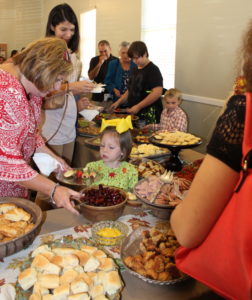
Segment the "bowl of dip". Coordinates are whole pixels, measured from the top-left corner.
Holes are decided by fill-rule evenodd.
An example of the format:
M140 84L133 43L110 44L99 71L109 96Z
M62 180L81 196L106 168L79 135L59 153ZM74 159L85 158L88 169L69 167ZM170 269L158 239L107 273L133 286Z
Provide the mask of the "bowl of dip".
M95 223L92 227L91 232L92 230L92 236L95 241L96 242L101 245L110 246L114 246L122 243L122 242L127 235L129 230L127 225L119 221L102 221Z

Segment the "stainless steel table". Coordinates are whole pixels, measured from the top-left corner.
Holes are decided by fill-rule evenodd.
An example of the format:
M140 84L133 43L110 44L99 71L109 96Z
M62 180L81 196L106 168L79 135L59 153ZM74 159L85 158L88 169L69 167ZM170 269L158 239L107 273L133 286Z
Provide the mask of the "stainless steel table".
M158 286L147 283L124 271L122 275L125 285L122 294L122 300L151 300L155 299L162 300L187 300L191 299L198 300L210 300L221 299L216 295L209 291L207 287L192 279L182 283L172 286ZM55 209L44 212L44 222L41 229L41 234L48 233L70 227L77 225L86 224L90 222L81 216L76 216L62 208L63 209ZM142 208L135 208L128 206L125 207L124 214L133 214L139 211Z

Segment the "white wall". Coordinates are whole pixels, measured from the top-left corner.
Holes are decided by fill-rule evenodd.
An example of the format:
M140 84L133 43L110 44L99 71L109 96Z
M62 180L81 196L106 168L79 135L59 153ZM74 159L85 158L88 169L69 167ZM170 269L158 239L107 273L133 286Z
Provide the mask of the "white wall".
M184 93L193 95L209 97L222 99L226 98L232 86L236 73L236 59L237 51L240 45L241 36L249 20L252 16L252 0L246 0L241 1L233 0L178 0L177 31L176 66L176 86L181 89Z

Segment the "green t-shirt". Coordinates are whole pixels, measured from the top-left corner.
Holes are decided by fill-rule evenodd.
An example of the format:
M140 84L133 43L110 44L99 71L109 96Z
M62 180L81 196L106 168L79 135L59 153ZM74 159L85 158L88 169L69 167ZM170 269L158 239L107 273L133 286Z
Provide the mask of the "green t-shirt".
M103 184L105 185L117 187L122 189L126 191L132 190L135 185L138 181L138 172L135 167L131 164L127 162L123 161L118 168L111 168L105 165L103 161L99 159L99 161L90 162L85 166L87 167L89 172L93 171L100 175L101 175L101 179L96 180L94 184Z

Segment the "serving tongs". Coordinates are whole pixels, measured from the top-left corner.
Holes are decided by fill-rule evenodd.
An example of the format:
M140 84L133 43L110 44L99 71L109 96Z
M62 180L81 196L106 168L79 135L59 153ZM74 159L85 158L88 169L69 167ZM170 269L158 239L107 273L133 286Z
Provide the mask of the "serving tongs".
M161 189L164 184L171 184L173 180L174 175L175 174L171 171L164 170L166 171L161 175L160 176L159 178L161 182L161 185L160 186L154 194L152 194L152 196L150 200L150 201L152 204L155 200Z

